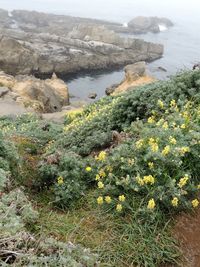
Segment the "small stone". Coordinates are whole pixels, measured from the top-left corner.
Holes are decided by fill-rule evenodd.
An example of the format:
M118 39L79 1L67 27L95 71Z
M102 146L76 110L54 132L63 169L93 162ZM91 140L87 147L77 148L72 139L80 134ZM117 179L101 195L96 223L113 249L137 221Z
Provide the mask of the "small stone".
M107 87L105 91L106 95L112 95L110 94L114 93L115 89L120 85L120 83L118 84L114 84L108 87L108 89Z
M93 92L95 93L90 93L88 96L88 98L95 99L97 97L97 93Z
M167 69L163 68L165 67L160 66L159 65L158 70L165 72L167 72Z

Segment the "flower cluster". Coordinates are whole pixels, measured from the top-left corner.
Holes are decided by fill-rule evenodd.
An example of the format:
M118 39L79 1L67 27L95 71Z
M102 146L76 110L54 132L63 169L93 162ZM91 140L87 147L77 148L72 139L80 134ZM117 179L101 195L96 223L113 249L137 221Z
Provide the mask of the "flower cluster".
M197 196L200 185L197 177L193 177L193 167L196 171L197 165L192 166L191 162L188 162L189 158L198 155L192 150L200 148L200 141L199 126L193 122L199 116L197 111L192 114L188 108L191 107L191 103L180 106L173 98L168 105L161 100L158 102L159 112L154 110L151 117L145 122L138 121L133 123L129 131L133 131L133 136L139 136L135 141L134 137L117 148L110 154L106 155L106 152L101 152L96 158L98 169L96 176L97 184L98 188L101 192L101 196L97 198L98 204L109 204L119 212L123 210L131 209L133 198L139 195L142 199L143 207L146 211L152 211L157 208L174 209L189 206L195 208L200 204L197 198L191 199L192 196Z

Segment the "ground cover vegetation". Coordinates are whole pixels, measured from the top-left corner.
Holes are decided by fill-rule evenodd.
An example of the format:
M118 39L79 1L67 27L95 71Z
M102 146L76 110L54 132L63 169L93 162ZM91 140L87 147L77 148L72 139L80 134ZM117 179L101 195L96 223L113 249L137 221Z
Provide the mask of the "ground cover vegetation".
M83 109L67 113L64 124L48 123L31 114L24 115L14 120L10 118L0 118L0 147L0 169L1 203L2 209L8 209L7 217L1 212L2 216L1 220L18 220L20 232L16 229L14 234L16 243L10 239L16 253L2 254L6 245L1 242L0 251L0 259L5 265L15 263L22 267L25 261L28 266L42 266L44 262L49 266L78 266L159 266L164 263L179 263L181 259L181 251L170 233L175 215L183 211L192 212L199 207L200 173L199 155L200 151L200 72L197 70L178 74L169 80L139 87L117 96L106 97ZM32 238L26 247L20 246L23 235L18 236L22 231L38 240L36 236L44 235L37 248ZM11 238L10 233L3 229L4 239ZM7 196L18 200L6 201ZM53 265L58 257L58 265ZM82 247L91 248L90 252ZM32 202L28 201L26 193ZM21 197L16 196L20 191ZM31 255L28 262L27 255ZM15 205L9 208L14 201ZM118 140L113 139L117 136Z

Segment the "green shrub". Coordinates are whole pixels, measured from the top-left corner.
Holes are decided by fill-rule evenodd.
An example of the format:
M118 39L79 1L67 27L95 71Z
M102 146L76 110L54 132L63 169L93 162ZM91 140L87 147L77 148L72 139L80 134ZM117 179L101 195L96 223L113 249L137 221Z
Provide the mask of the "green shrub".
M61 158L70 153L74 152L82 156L88 155L93 151L104 149L112 144L112 130L125 130L135 136L136 139L141 134L147 135L149 130L149 135L155 136L159 135L162 140L162 147L165 143L165 139L171 135L171 131L162 133L159 129L150 127L152 125L142 125L153 112L157 119L168 116L167 120L172 120L175 115L178 124L183 123L184 119L179 117L178 114L169 108L172 98L177 104L177 108L183 108L187 100L191 99L196 107L199 102L199 87L198 82L200 78L200 71L182 73L176 76L172 80L161 82L156 82L152 84L143 86L123 94L119 96L104 98L87 107L80 113L67 120L62 133L54 138L55 141L47 144L45 157L55 154L59 151ZM63 177L67 184L65 184L61 187L56 184L52 191L56 192L57 200L62 199L62 205L68 206L72 198L75 200L82 196L84 191L87 187L87 183L82 172L81 167L76 174L73 174L74 179L68 182L68 177ZM42 174L41 179L48 185L54 183L57 178L62 175L65 168L61 168L60 163L52 164L44 163L40 169ZM192 155L190 154L195 165L197 165L197 156L194 154L199 152L194 150ZM136 158L141 158L141 167L144 162L143 151L140 156L135 155ZM160 156L160 164L164 166L167 162ZM178 158L174 158L174 164L176 167L180 163ZM163 114L163 110L168 108L171 114ZM151 161L149 151L146 151L146 157ZM158 104L158 100L164 103L162 109ZM141 121L135 124L129 129L131 124L139 119ZM69 194L74 186L76 194ZM183 141L183 138L177 133L177 138ZM143 169L142 171L143 176L148 176ZM125 155L129 152L124 147ZM188 143L185 136L185 147ZM185 173L179 174L179 178ZM80 162L85 160L80 158ZM83 191L79 190L81 188L85 189ZM190 134L192 139L192 132ZM66 170L68 165L66 164Z
M18 136L28 138L38 143L39 146L42 147L48 143L48 142L53 140L56 136L62 132L62 125L42 120L36 115L31 113L28 113L17 117L18 118L12 118L4 117L0 118L0 126L3 134L8 137L9 136Z
M87 160L84 161L80 156L74 153L70 152L65 152L67 153L62 154L56 163L52 165L52 161L49 160L57 156L52 154L49 159L47 156L47 162L41 165L40 170L41 184L45 183L46 186L51 187L51 190L55 198L53 202L56 206L63 208L72 206L80 197L85 195L86 189L90 187L92 179L92 174L86 170L87 164Z
M159 98L168 104L172 100L183 102L191 99L199 101L200 92L199 87L200 71L191 71L189 72L184 72L179 74L170 80L157 82L148 85L142 86L122 94L122 95L106 97L87 107L80 113L72 119L66 121L66 125L63 129L63 133L56 138L55 147L62 147L66 150L71 150L84 156L89 155L92 150L103 148L111 144L112 138L111 131L114 130L122 131L138 118L140 119L144 119L149 116L156 105Z
M108 206L116 209L120 212L124 210L133 212L136 208L133 203L136 196L140 196L141 202L138 207L142 214L150 212L156 208L169 211L197 207L199 203L197 199L200 186L199 174L200 172L199 156L200 150L200 126L196 123L199 119L200 105L193 106L190 102L179 108L173 99L171 105L168 109L164 109L158 113L153 112L153 115L146 122L140 121L134 122L128 131L133 136L120 146L113 150L111 154L105 160L97 162L98 170L96 178L99 189L99 195L96 201L101 205L107 202Z

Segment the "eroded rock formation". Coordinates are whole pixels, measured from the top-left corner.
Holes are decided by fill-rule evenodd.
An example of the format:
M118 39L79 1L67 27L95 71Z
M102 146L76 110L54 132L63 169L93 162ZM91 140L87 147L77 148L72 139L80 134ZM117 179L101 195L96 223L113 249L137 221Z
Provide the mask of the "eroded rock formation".
M14 75L19 74L37 74L39 75L56 73L61 74L75 73L79 71L86 71L98 69L104 69L133 63L142 60L151 61L162 57L163 51L163 46L159 44L155 44L138 39L123 38L110 29L115 26L118 27L120 25L107 22L89 19L74 18L66 16L51 15L37 12L21 11L12 11L12 17L8 15L9 25L1 25L0 32L0 68L7 73Z
M61 80L54 76L51 79L41 80L31 76L19 76L13 77L15 76L8 75L3 72L0 72L0 98L1 104L7 105L21 106L20 109L28 108L33 111L44 112L52 112L61 111L63 106L69 105L69 98L68 89L65 83Z
M125 76L121 83L113 85L105 90L107 95L113 94L114 95L121 93L130 89L130 88L146 84L156 81L155 80L154 78L147 75L146 68L146 63L142 61L134 64L128 65L124 68Z

